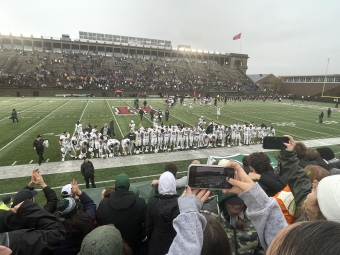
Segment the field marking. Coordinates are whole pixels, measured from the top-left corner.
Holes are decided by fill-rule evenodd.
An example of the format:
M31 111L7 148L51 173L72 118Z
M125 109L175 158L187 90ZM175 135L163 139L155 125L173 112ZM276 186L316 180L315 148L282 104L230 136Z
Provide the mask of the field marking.
M117 120L114 113L113 112L111 106L106 98L106 101L112 114L113 118L114 118L117 125L121 133L122 137L123 139L124 137L124 136L119 124L117 121Z
M45 102L40 104L39 104L26 109L22 111L20 111L20 113L24 112L39 106L45 103L47 102ZM6 119L9 119L10 116L9 116L7 117L6 117L0 120L0 122Z
M131 177L129 178L130 180L146 178L151 177L160 176L162 173L158 174L157 174L145 176ZM96 181L97 185L98 184L102 183L115 182L115 180L106 180L104 181ZM0 196L7 195L15 194L18 192L11 192L9 193L4 193L0 194ZM55 187L50 188L52 189L60 189L64 187L65 186L57 186ZM87 184L83 183L78 183L78 186L84 186ZM187 171L182 171L180 172L176 172L179 173L187 173ZM37 191L42 191L42 189L34 189ZM100 187L98 188L103 188L104 190L104 187ZM151 181L150 184L151 186Z
M311 110L314 110L318 108L312 107L307 107L304 105L301 106L297 105L289 105L285 103L283 103L283 106L285 106L288 108L294 107L295 109L294 114L297 118L299 120L295 121L306 125L311 125L316 127L319 128L319 125L316 124L311 122L301 121L301 119L308 120L308 121L312 119L304 117L305 115L306 117L306 113L305 110L307 109L300 109L303 108L307 108ZM283 111L279 113L282 116L287 116L287 119L289 119L291 115L285 111ZM335 131L339 131L338 130L337 128L333 128L330 126L326 126L323 128L328 129L330 129ZM268 108L263 105L261 107L260 105L262 111L264 110L268 111ZM316 119L318 119L317 116ZM279 103L274 103L277 104ZM327 108L329 107L324 107ZM317 120L316 122L318 122Z
M151 121L151 117L150 120L146 115L149 113L145 114L144 113L143 117L152 123L154 123ZM131 107L133 106L131 105L124 100L123 99L123 103L127 104L128 106L129 104L129 108L128 109L132 108L133 110L134 108ZM119 115L117 116L122 116L126 117L130 115ZM133 112L136 116L137 113L134 111ZM134 115L132 114L131 114L132 116Z
M30 164L34 161L32 160L28 163Z
M46 163L49 162L49 158L48 160L47 158Z
M31 127L27 129L27 130L17 137L15 138L10 142L0 149L1 152L3 150L15 141L25 134L33 128L39 124L44 120L50 116L52 114L61 108L65 105L70 102L70 100L66 102L50 113L35 124Z
M17 162L18 161L14 161L14 164L13 162L12 166L16 164Z

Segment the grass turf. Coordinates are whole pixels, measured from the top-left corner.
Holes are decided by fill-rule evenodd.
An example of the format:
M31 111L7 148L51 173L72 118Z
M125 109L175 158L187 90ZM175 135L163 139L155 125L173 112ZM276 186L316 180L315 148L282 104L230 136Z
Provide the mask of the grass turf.
M137 125L151 126L150 116L145 114L141 122L138 114L132 114L126 115L116 114L114 106L133 107L133 99L110 99L82 98L78 99L70 98L1 98L0 105L2 109L0 116L0 125L3 135L0 141L0 166L15 164L27 164L32 160L36 164L38 157L32 147L32 143L37 134L41 134L44 139L49 139L50 147L45 149L44 158L52 162L61 160L60 148L58 144L59 136L65 130L73 134L76 121L80 120L84 127L90 122L93 126L97 125L99 129L112 118L115 122L116 139L121 140L129 131L128 125L132 119ZM218 123L229 125L236 123L253 122L259 125L263 122L268 126L273 126L276 130L276 135L290 134L297 140L317 139L338 136L338 124L340 120L340 114L334 110L331 118L324 117L326 123L322 124L318 123L318 116L322 111L321 107L331 107L335 105L329 103L301 102L296 101L293 105L291 100L284 100L280 103L269 100L265 102L259 101L228 102L228 104L218 103L221 107L221 117L216 121L216 109L212 107L202 107L197 101L190 113L188 105L184 107L178 103L175 107L169 109L170 113L170 120L167 124L174 124L183 123L189 126L196 125L200 116L204 116L208 123L212 118ZM163 99L147 99L148 105L157 110L161 109L164 113L166 107ZM8 117L14 107L19 113L19 123L13 123ZM323 109L326 117L326 109Z
M115 107L133 107L133 99L59 98L0 98L0 106L2 110L0 114L0 126L3 135L0 141L0 165L4 166L14 164L28 164L32 159L35 164L38 157L32 147L32 143L38 133L45 139L49 139L50 147L45 150L44 157L50 161L59 161L61 157L60 148L58 144L59 135L66 130L73 134L76 121L80 120L84 128L90 121L93 126L97 125L99 129L112 118L114 118L116 138L120 141L124 135L128 133L130 120L134 120L136 125L151 126L150 116L146 114L141 122L138 114L121 115L116 113ZM293 104L291 100L283 100L283 103L255 101L229 102L225 105L221 102L217 103L222 107L220 119L216 121L216 109L212 107L202 107L197 101L190 113L188 105L184 107L178 103L175 107L169 109L170 113L170 121L165 125L183 123L189 126L196 125L200 116L204 116L207 121L213 119L218 123L229 125L239 122L254 122L259 125L263 122L268 126L273 126L276 130L276 135L290 134L297 140L317 139L338 136L338 124L340 120L340 114L334 108L331 118L324 117L326 123L322 124L318 123L318 116L323 110L326 117L326 108L335 106L334 104L326 103L306 102L302 103L297 101ZM149 164L136 167L127 167L96 170L96 181L114 180L115 176L123 171L131 177L147 176L161 173L165 163ZM62 186L74 178L83 184L83 179L79 172L70 173L54 174L44 176L46 183L52 187ZM1 181L0 193L15 192L23 187L29 182L29 178L23 177ZM166 107L163 99L147 99L148 105L157 110L161 109L164 113ZM14 123L8 118L13 108L20 112L19 117L19 123ZM191 160L187 161L178 161L179 171L185 171ZM36 198L38 203L44 203L43 193L41 191ZM155 177L148 177L134 180L133 182L151 180ZM340 145L331 146L335 152L340 152ZM98 184L98 187L112 185L113 182ZM60 188L55 191L60 195ZM273 151L272 155L277 155Z

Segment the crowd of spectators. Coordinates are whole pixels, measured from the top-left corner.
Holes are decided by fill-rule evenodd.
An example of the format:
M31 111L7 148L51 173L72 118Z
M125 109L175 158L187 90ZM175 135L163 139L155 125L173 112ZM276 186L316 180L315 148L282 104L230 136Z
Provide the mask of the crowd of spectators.
M269 156L262 152L255 152L243 158L243 165L223 159L212 164L235 169L235 177L226 179L232 188L223 190L192 189L188 185L188 177L177 178L177 166L173 163L167 163L159 179L151 182L152 188L147 204L136 188L131 189L129 176L123 173L117 175L114 187L105 187L102 192L102 200L96 205L86 191L80 189L75 179L63 187L60 200L54 190L46 184L38 169L33 170L29 184L12 198L8 195L2 198L3 203L0 207L0 254L32 254L36 255L55 254L71 255L104 254L171 254L191 254L196 255L220 254L224 255L241 254L288 254L293 255L340 254L338 238L340 231L340 161L329 147L315 149L306 147L302 142L296 143L291 136L286 136L290 142L285 143L286 148L277 153L278 165L276 170L271 166ZM37 192L34 187L41 187L47 202L41 207L33 201ZM192 164L201 164L196 159Z
M99 55L76 53L43 53L31 52L30 56L28 56L23 60L28 68L27 72L19 73L13 73L16 71L2 69L0 73L0 84L8 84L8 86L25 88L36 87L40 88L49 87L66 89L68 88L85 89L117 90L141 90L146 91L150 90L163 91L202 91L206 90L217 91L234 91L241 92L245 91L264 92L256 86L248 83L244 75L240 73L237 77L229 78L223 73L223 69L213 69L215 65L206 63L202 64L183 62L181 64L177 62L167 61L163 58L148 58L138 59L137 56L125 57L112 57ZM16 68L19 64L16 58L10 56L8 60L10 62L17 61L12 65ZM18 52L15 54L22 54L22 52Z

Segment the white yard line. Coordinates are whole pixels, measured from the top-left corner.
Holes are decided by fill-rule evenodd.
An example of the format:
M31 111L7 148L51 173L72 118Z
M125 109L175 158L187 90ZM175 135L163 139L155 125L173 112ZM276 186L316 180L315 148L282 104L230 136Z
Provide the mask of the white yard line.
M3 150L10 145L15 141L25 134L33 128L39 124L47 118L52 114L61 108L69 102L70 102L70 100L68 101L62 105L60 106L56 109L43 118L31 127L27 129L27 130L17 137L10 142L0 149L1 152Z
M106 100L106 101L109 107L113 117L115 120L115 122L121 133L122 137L123 139L124 137L123 133L119 125L119 123L118 123L114 113L113 114L112 108L107 99Z
M34 161L32 160L28 163L30 164Z
M13 161L15 162L11 165L15 165L17 161Z
M49 162L49 158L48 160L47 158L46 163Z
M41 106L41 105L46 103L47 102L43 102L43 103L33 106L24 110L20 111L20 113L23 112L27 111L36 107ZM6 120L7 118L8 120L10 116L6 117L0 120L0 122Z

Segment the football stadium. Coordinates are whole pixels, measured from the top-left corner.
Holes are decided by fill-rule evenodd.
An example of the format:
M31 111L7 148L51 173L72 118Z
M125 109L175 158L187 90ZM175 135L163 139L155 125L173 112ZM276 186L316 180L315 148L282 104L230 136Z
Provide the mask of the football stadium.
M0 207L1 235L8 233L0 245L0 249L10 250L15 254L262 254L278 254L279 245L294 247L299 244L288 243L288 237L278 240L279 232L290 224L298 227L287 230L292 237L308 233L309 239L324 238L323 233L312 230L321 228L330 229L336 237L340 232L340 167L339 122L340 74L291 75L277 76L273 74L248 74L251 56L244 53L229 53L194 49L188 44L175 45L171 40L147 38L79 31L76 40L66 33L59 37L0 34L0 126L2 133L0 141L1 203ZM199 171L197 182L210 188L188 187L190 176L188 169L191 164L204 165L206 170ZM307 252L308 240L300 244L305 250L287 248L287 254L321 254L320 250ZM232 169L233 179L222 175ZM232 38L237 41L242 39L242 32ZM30 240L36 240L33 248L29 246ZM332 253L340 252L339 246ZM293 223L304 220L302 224ZM20 232L20 237L13 235Z

